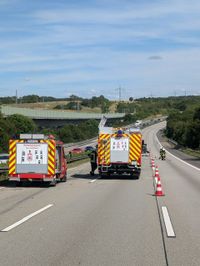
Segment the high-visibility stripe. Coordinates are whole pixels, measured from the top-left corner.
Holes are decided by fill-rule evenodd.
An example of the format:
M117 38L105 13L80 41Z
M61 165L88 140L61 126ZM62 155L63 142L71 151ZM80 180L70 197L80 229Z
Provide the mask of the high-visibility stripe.
M19 142L21 142L21 140L10 140L9 143L9 164L8 162L9 168L9 172L8 170L9 175L11 174L15 174L16 172L16 144Z
M45 141L48 145L48 174L53 175L55 174L55 141L53 140L45 140Z
M136 158L137 158L141 155L140 154L137 150L133 149L130 149L130 154Z
M11 168L9 168L9 176L11 174L15 174L15 165Z
M54 162L54 156L51 154L50 153L48 158L53 164Z
M141 134L132 134L130 138L129 147L130 151L129 156L129 161L131 162L132 160L136 160L138 161L141 155Z
M141 151L141 150L136 144L132 142L130 146L130 149L136 151L139 155Z
M141 135L140 134L136 134L133 136L139 143L141 140Z
M9 168L11 168L15 165L16 161L17 160L14 160L9 163Z
M54 152L54 143L49 142L48 145L49 143L49 148L53 150Z
M110 160L110 134L101 134L99 137L98 154L98 160L99 164L104 164L102 163L109 164Z
M12 150L13 148L14 146L15 148L16 142L17 141L13 141L10 143L9 150Z
M15 154L13 154L9 156L9 164L16 160L16 158Z
M53 163L50 161L49 160L48 166L53 169L54 169L54 163Z

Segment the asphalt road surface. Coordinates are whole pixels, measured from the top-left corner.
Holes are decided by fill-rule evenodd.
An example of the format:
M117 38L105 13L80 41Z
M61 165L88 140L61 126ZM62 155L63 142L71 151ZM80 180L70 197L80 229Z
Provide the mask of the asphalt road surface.
M143 130L143 136L150 150L150 154L159 170L164 197L154 197L154 189L155 185L150 156L144 156L141 175L139 180L133 179L128 176L116 176L101 180L97 174L92 179L89 175L90 167L89 162L68 171L68 182L59 184L55 187L46 187L42 185L28 185L20 187L15 187L11 185L0 186L0 265L21 265L68 265L89 265L93 266L132 265L141 266L145 265L160 266L164 265L185 266L200 265L200 170L196 167L192 167L168 153L166 161L158 160L159 144L156 133L165 123L160 123ZM163 216L162 207L167 207L170 220Z

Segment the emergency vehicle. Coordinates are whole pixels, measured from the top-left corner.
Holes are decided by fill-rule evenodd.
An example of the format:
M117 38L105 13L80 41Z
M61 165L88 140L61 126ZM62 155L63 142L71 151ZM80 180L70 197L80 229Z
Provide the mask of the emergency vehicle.
M55 140L54 136L50 135L46 136L43 134L20 134L19 139L11 139L9 142L9 180L18 182L27 180L30 181L40 181L47 182L55 187L57 181L61 181L66 182L67 178L67 163L65 158L63 142Z
M142 136L141 132L139 128L128 128L120 129L109 127L102 126L99 127L98 148L98 170L100 175L108 175L116 173L117 174L124 174L122 173L133 175L138 179L140 174L141 168L142 146Z

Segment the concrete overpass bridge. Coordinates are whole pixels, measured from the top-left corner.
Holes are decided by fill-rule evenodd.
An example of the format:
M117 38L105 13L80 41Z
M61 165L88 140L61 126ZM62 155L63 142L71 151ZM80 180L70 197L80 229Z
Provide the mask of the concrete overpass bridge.
M80 112L53 110L38 109L34 109L15 107L10 106L6 105L2 105L1 108L1 113L6 117L15 114L20 114L30 118L40 127L50 127L55 128L63 126L70 123L78 123L92 119L99 120L102 118L102 115L105 115L109 123L110 122L120 119L124 119L122 118L126 115L123 113L110 113L106 114L96 113L86 113Z

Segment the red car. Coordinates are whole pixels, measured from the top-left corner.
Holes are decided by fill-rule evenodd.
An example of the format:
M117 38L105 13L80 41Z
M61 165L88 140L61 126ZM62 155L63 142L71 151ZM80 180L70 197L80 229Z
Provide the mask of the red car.
M73 154L79 154L84 152L82 148L75 148L69 151Z

